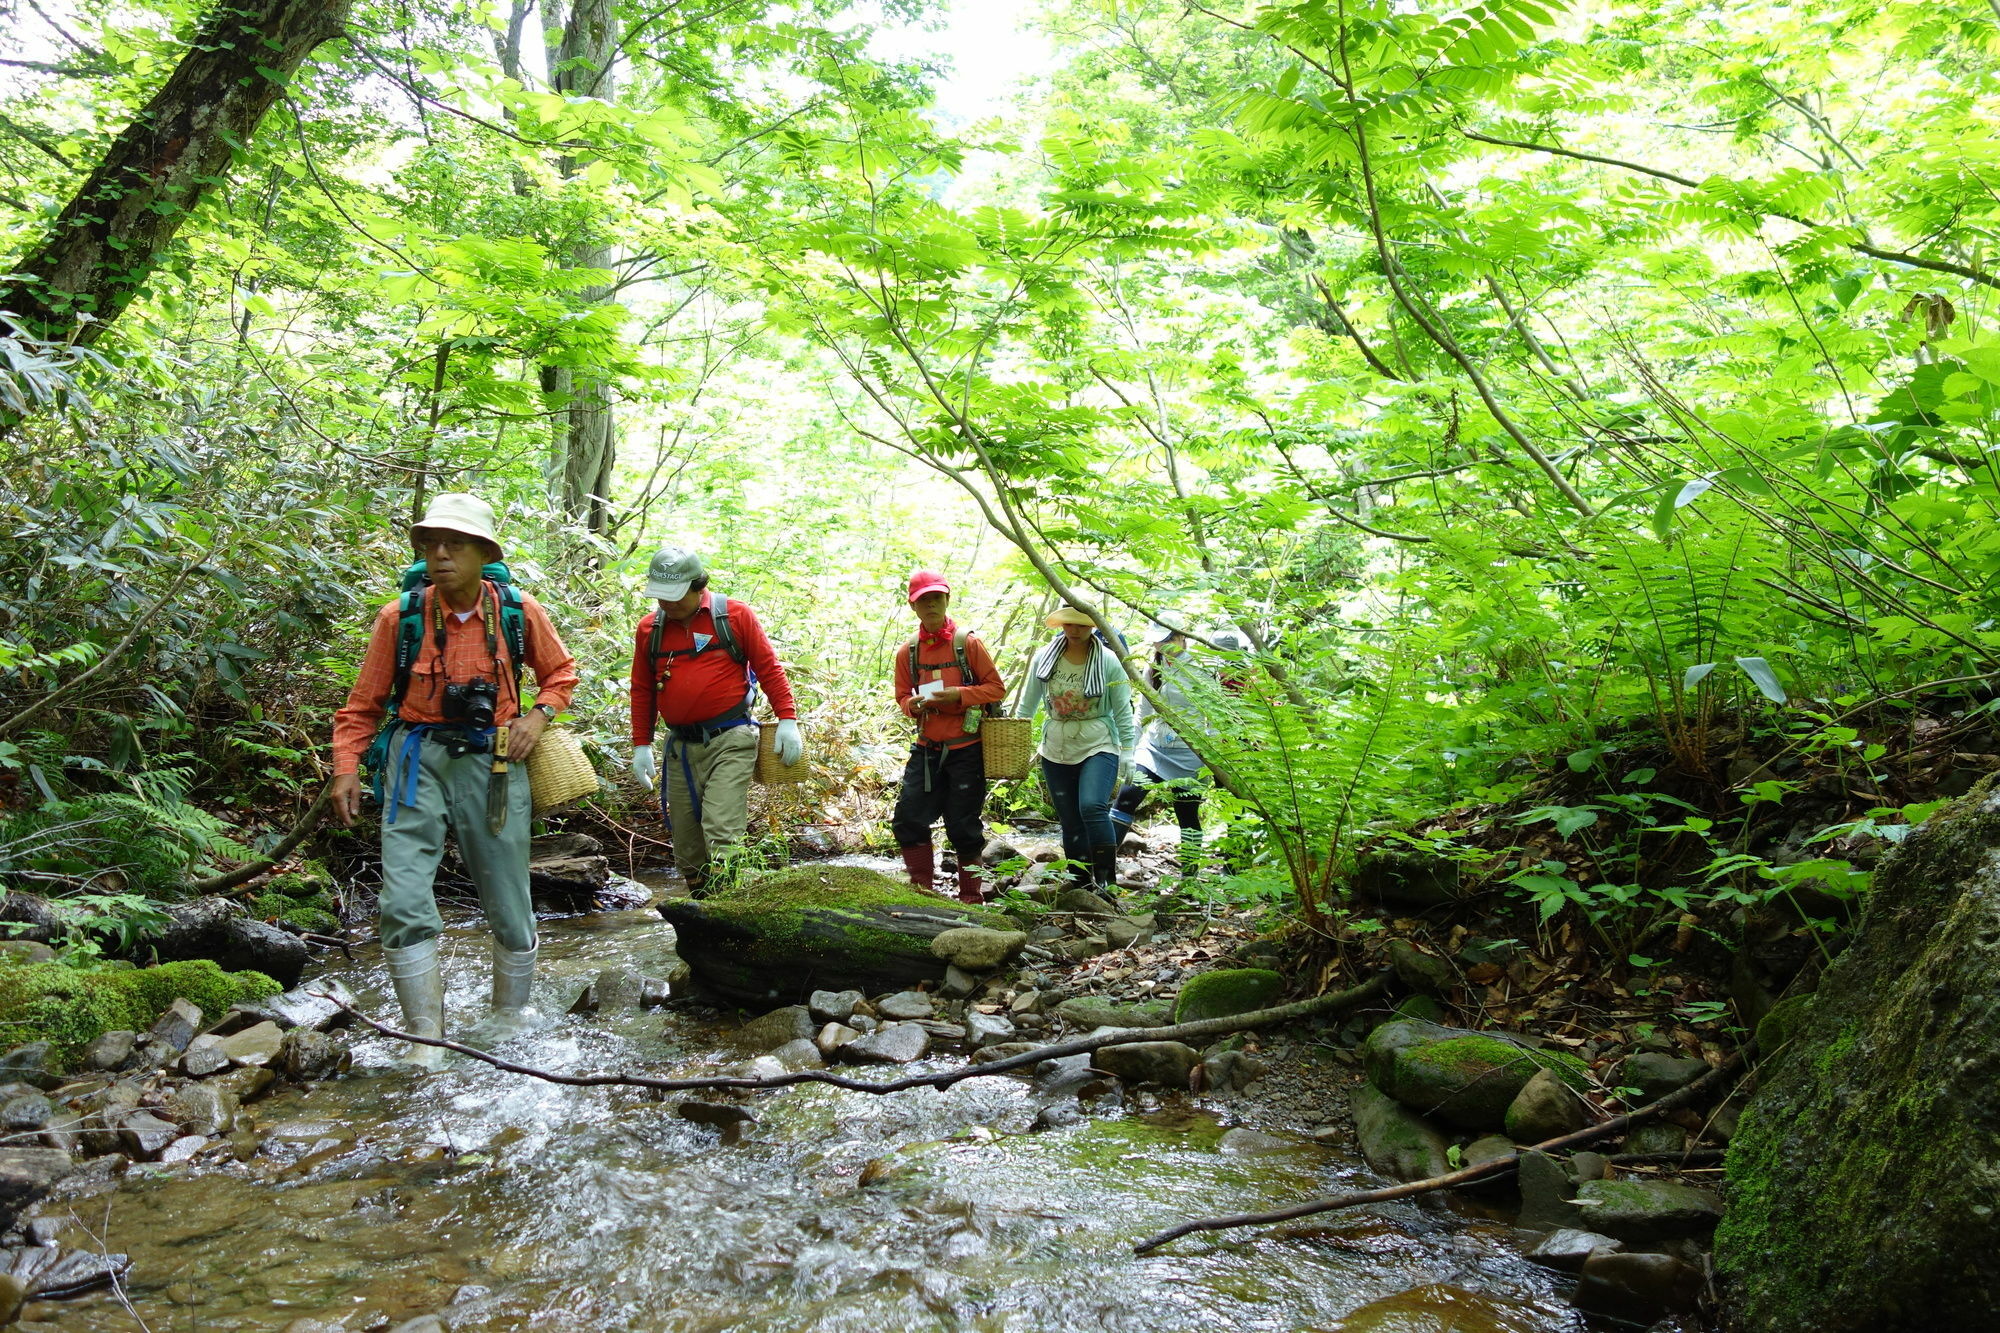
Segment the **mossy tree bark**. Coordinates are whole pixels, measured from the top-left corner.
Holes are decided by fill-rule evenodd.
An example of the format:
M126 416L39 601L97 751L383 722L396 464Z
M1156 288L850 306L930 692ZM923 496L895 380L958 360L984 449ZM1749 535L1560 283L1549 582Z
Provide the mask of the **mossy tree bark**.
M165 84L125 128L40 241L14 266L0 299L32 335L91 343L134 299L184 222L208 192L225 178L235 154L249 142L298 69L318 46L340 35L352 0L225 0L205 21Z
M556 478L560 499L566 512L595 534L605 531L618 437L610 381L596 372L565 367L547 367L544 386L569 396L567 410L557 417L560 455ZM615 102L617 93L618 21L610 0L577 0L564 23L562 40L552 59L551 80L557 92ZM606 271L618 260L615 248L597 235L585 235L568 255L571 268ZM594 305L609 301L615 293L611 286L596 286L578 293L580 301ZM566 157L560 165L566 177L574 175L579 165Z

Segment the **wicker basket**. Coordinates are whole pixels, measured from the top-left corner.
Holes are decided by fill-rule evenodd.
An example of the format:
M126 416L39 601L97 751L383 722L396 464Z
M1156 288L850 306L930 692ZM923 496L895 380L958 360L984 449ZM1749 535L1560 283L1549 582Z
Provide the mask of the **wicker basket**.
M1030 718L988 716L980 728L986 778L1006 780L1026 778L1030 773L1034 751L1033 722Z
M534 811L538 814L597 792L601 786L598 777L585 754L579 738L564 726L548 726L525 763L531 788Z
M755 779L770 786L803 782L809 775L809 765L803 750L797 763L788 766L780 763L776 751L776 734L779 724L772 722L760 723Z

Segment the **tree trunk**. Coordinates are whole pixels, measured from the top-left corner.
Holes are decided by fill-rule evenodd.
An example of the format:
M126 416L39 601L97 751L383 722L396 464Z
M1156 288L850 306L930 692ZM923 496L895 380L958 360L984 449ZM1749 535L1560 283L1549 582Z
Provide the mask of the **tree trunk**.
M564 510L596 534L605 531L617 440L610 381L586 369L557 373L571 395L565 418L559 418L560 467L551 469ZM551 73L556 91L613 102L616 92L617 21L610 0L577 0L566 21ZM616 259L615 250L595 237L584 237L572 248L568 261L573 268L607 269ZM610 298L609 288L594 288L580 294L584 302L597 303ZM573 175L578 165L566 157L560 165L565 176Z
M186 218L229 170L234 152L246 144L312 50L341 34L352 0L229 0L215 8L164 85L122 132L41 241L17 264L0 300L34 335L90 343L134 300Z

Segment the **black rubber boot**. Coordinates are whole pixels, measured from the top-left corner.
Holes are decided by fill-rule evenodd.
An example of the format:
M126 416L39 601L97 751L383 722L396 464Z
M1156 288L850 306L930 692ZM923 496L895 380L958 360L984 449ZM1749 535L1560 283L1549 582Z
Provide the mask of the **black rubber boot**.
M1115 845L1093 846L1089 852L1089 860L1092 888L1107 898L1115 898L1118 891L1116 858L1117 850Z

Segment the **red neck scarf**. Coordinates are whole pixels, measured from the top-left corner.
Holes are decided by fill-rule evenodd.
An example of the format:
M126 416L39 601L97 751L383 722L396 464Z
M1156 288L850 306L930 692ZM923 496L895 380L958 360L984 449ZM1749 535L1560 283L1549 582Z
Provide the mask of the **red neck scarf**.
M949 648L956 633L956 626L954 621L948 617L936 631L927 630L920 627L918 637L919 648Z

